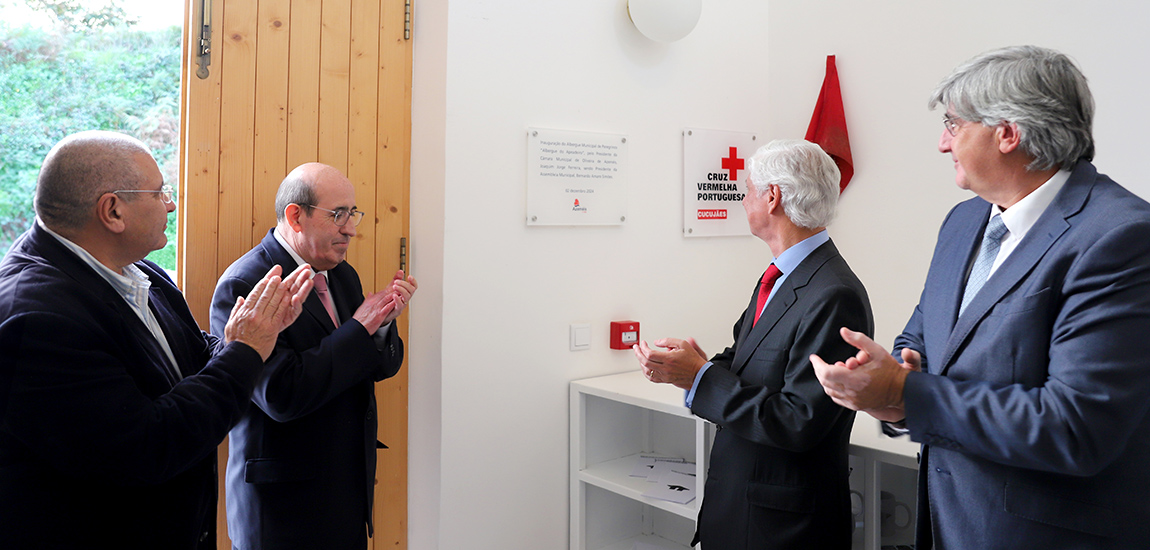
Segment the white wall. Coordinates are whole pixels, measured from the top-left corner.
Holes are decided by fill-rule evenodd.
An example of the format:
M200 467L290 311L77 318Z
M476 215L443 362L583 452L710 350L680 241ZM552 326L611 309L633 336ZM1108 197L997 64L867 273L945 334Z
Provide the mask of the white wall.
M950 206L969 195L955 188L950 160L935 150L942 113L926 111L925 100L935 84L958 63L991 47L1030 42L1058 48L1076 57L1093 86L1099 106L1096 127L1099 168L1146 197L1150 193L1137 167L1149 108L1144 98L1149 40L1141 28L1150 10L1141 3L1115 7L1063 2L969 0L961 4L898 0L879 2L821 1L706 0L701 21L690 37L666 46L639 36L627 18L624 0L458 0L416 3L412 170L412 262L422 286L411 310L411 396L410 545L411 549L561 549L567 547L567 384L569 380L637 368L631 353L607 349L608 321L640 320L643 338L695 336L710 353L730 343L730 327L771 254L754 238L684 239L681 235L681 129L695 127L757 132L765 139L803 136L822 79L825 54L837 54L856 169L830 233L870 291L880 341L890 343L917 299L938 225ZM622 227L526 227L526 130L527 126L626 134L630 148L629 221ZM568 352L568 324L590 321L595 339L591 351Z
M413 61L411 194L410 247L410 272L421 282L417 295L420 305L409 308L409 331L407 345L409 376L409 448L408 549L439 549L441 428L442 412L441 388L444 249L445 131L447 10L445 2L419 2L413 24Z
M983 51L1008 45L1033 44L1059 49L1076 60L1090 82L1097 106L1095 133L1098 151L1095 161L1100 170L1144 197L1150 197L1150 185L1142 168L1150 106L1144 96L1150 79L1144 69L1150 60L1150 39L1141 27L1150 17L1150 4L1131 2L1103 3L969 0L960 4L908 0L864 2L824 1L771 2L769 56L772 132L803 132L811 114L798 107L819 91L808 84L826 54L836 54L856 169L855 177L841 201L840 216L831 231L844 255L867 287L874 307L878 341L889 344L901 329L917 301L939 224L952 205L972 195L955 187L951 158L936 151L943 111L926 109L927 99L939 81L957 65Z

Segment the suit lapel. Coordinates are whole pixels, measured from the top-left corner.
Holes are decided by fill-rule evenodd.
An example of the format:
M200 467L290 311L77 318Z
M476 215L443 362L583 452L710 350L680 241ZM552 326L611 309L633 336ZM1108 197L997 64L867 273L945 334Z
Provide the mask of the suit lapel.
M358 275L345 260L329 271L329 286L332 290L333 302L338 316L342 322L347 321L362 302L362 291L358 279Z
M757 297L761 283L761 278L756 283L751 294L750 302L744 312L744 317L741 322L739 333L737 337L736 344L741 346L742 343L747 340L748 336L752 329L756 312Z
M748 308L749 315L745 318L732 364L732 372L739 375L756 349L761 344L798 299L801 289L807 285L815 272L829 259L838 254L837 249L829 239L809 254L779 286L757 322L748 330L754 315L755 299L757 295L757 286Z
M156 338L146 326L137 313L117 294L114 299L105 302L116 311L118 316L126 323L130 333L138 345L145 353L149 362L154 367L142 370L163 377L168 389L178 383L179 379L175 373L174 367ZM150 304L157 294L151 289L148 296ZM135 370L135 366L128 365L129 370ZM168 329L164 326L164 332L168 333ZM173 347L173 356L176 353Z
M191 354L179 328L172 324L178 322L178 314L171 308L162 292L153 282L149 292L149 304L155 317L161 328L172 351L173 356L179 364L179 372L185 377L195 374L194 369L187 361ZM159 358L160 363L165 367L167 375L174 385L178 381L175 368L171 364L161 345L152 338L146 338L152 341L154 352ZM148 336L152 333L145 328Z
M273 227L264 238L261 244L272 265L278 264L282 266L284 271L283 276L290 274L299 265L287 250L275 239ZM329 333L335 330L335 326L315 291L313 290L308 295L304 302L303 309L304 313L313 317L315 321L324 326Z
M136 313L128 304L102 276L52 236L36 224L30 237L35 247L47 261L72 278L81 286L88 289L111 310L144 351L149 361L155 368L137 368L139 365L127 364L125 366L133 376L146 376L149 380L140 382L151 383L165 391L177 382L168 359L157 341Z
M955 268L942 271L939 287L945 291L942 318L946 324L947 334L953 333L971 264L974 260L981 245L981 236L984 232L989 218L990 203L984 203L984 207L977 210L976 215L963 219L951 234L955 241L945 246L946 255L953 258Z
M795 283L790 275L777 290L765 308L757 323L749 331L744 341L740 342L733 362L732 369L735 374L740 374L755 350L759 346L782 317L794 303L797 297ZM754 310L754 301L750 308Z
M973 330L1000 301L1029 275L1049 250L1072 226L1068 219L1081 210L1092 188L1096 173L1089 163L1081 162L1063 188L1010 255L992 275L956 322L945 347L940 373L944 375L951 365L954 355ZM965 277L955 286L961 289L965 284Z
M166 338L174 358L178 365L180 373L185 377L195 374L204 366L202 362L197 364L197 358L202 357L206 349L201 330L194 319L190 317L182 293L161 275L145 271L152 283L150 290L150 306Z

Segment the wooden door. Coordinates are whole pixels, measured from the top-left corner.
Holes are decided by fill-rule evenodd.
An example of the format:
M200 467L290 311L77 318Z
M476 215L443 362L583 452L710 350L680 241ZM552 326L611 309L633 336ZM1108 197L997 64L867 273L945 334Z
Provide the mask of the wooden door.
M400 241L408 232L412 47L405 33L405 0L211 0L211 61L207 79L196 77L200 0L188 0L182 87L178 281L202 327L208 326L209 303L217 278L229 264L259 242L275 221L274 194L286 173L303 162L318 161L338 168L355 184L357 204L368 213L346 257L360 274L365 290L383 287L400 266ZM375 495L373 548L407 548L407 364L395 378L376 384L380 439L391 448L379 451ZM221 499L219 521L219 548L230 548L224 512L223 479L227 445L220 446ZM407 315L399 319L400 334L406 339Z

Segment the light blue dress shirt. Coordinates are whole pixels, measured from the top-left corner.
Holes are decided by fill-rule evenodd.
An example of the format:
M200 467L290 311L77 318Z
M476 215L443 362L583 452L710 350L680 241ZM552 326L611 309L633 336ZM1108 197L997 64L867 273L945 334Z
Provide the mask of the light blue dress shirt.
M793 272L810 253L829 240L829 235L825 229L792 246L780 254L773 263L782 273L775 283L763 307L764 310L791 272ZM695 378L691 389L687 391L685 398L685 405L690 408L698 385L704 373L713 365L708 361L700 369ZM756 319L763 312L759 310L756 314Z

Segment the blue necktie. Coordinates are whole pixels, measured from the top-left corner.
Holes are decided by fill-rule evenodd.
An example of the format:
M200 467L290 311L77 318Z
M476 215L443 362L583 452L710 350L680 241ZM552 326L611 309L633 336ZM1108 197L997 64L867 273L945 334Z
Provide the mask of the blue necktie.
M999 251L1002 238L1009 232L997 213L990 219L985 230L979 253L971 270L963 296L959 311L959 317L968 305L986 282Z

